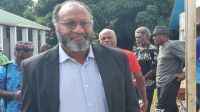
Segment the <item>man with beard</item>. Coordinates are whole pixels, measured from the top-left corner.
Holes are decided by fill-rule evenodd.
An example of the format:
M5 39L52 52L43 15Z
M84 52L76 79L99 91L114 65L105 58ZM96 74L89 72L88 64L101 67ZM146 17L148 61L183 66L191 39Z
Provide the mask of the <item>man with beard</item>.
M23 76L22 91L22 111L25 112L139 112L139 106L135 91L131 82L131 75L127 58L123 53L91 42L93 35L93 22L91 12L87 6L80 2L76 1L67 1L56 6L53 12L52 16L59 44L53 48L45 52L26 60L21 64Z

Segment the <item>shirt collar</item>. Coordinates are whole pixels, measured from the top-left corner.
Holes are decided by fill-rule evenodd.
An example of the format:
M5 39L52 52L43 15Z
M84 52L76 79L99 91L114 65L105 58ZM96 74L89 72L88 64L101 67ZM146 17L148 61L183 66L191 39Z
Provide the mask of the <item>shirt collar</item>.
M16 58L15 58L9 62L13 63L13 65L18 65L16 61Z
M170 41L169 39L163 46L160 46L160 48L163 48L167 46Z
M70 59L71 60L75 60L72 58L66 53L65 52L61 46L61 43L59 43L59 63L62 63L66 60ZM94 59L94 55L93 52L92 47L90 44L89 52L86 60L88 60L88 58L90 58Z
M147 47L139 47L137 48L140 54L141 53L146 49L150 49L149 48L151 44L149 41L146 46Z

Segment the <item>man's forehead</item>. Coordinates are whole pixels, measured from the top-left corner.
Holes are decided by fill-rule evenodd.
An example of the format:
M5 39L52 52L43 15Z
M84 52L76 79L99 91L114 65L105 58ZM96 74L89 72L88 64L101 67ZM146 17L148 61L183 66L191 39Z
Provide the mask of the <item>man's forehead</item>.
M142 33L141 32L137 32L136 31L135 36L142 36Z
M66 15L74 15L78 13L79 14L87 15L90 16L89 12L83 5L73 2L69 2L71 3L67 3L63 5L58 13L59 16Z
M65 4L64 3L63 7L67 7L71 8L76 7L80 7L85 8L83 5L75 2L69 2Z
M17 48L22 48L26 47L33 48L33 44L29 42L19 42L14 46Z
M111 37L115 38L115 34L114 36L113 32L107 31L103 32L102 33L100 36L101 37Z

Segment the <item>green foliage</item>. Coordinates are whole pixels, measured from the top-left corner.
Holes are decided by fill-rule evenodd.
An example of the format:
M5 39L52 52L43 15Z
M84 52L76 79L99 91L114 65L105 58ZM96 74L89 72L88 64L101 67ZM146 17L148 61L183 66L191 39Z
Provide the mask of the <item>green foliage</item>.
M36 13L33 12L32 9L28 9L24 11L22 15L23 15L24 18L34 21L37 19Z
M94 23L94 29L95 35L94 33L95 40L98 40L98 34L101 30L105 28L109 28L114 29L119 39L132 39L133 42L134 30L138 27L143 26L147 27L152 31L156 25L164 25L168 26L169 21L173 6L174 0L118 0L78 0L83 2L88 5L91 9L93 15ZM52 28L52 32L51 30L47 35L48 35L48 39L49 44L55 45L57 43L53 25L51 20L51 16L53 8L56 4L64 1L66 0L39 0L37 4L33 4L31 0L1 0L0 7L13 13L20 15L44 25L46 25Z
M56 5L57 1L55 0L39 0L37 4L36 2L35 11L39 16L44 16L50 12L52 12L54 6Z
M148 5L145 11L141 11L137 13L135 21L136 24L137 22L137 26L144 26L150 28L148 29L153 29L155 26L155 22L157 25L157 20L159 16L157 15L159 15L158 11L158 7L153 5Z
M2 9L10 12L20 16L23 16L23 13L27 10L33 6L33 1L31 0L1 0L0 4L0 8Z

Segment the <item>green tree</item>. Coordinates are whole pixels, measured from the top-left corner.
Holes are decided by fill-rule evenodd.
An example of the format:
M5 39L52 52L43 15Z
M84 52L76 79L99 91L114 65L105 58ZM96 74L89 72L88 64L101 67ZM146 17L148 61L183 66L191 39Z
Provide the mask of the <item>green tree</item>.
M142 26L148 27L152 31L155 26L158 25L164 25L168 26L169 21L173 6L174 0L164 0L166 1L160 0L79 0L81 1L88 5L91 9L93 15L94 23L95 37L97 36L100 31L104 28L110 28L116 31L117 34L119 39L119 43L122 39L122 41L127 40L125 44L130 44L132 47L133 41L133 37L134 31L137 27ZM39 22L43 24L49 25L52 29L54 29L51 21L51 17L48 15L51 15L54 6L58 3L65 1L66 0L39 0L34 9L37 15L41 17L42 17L44 22ZM49 38L55 38L53 39L49 39L54 41L56 40L55 33L51 33L51 37ZM55 45L57 43L51 42ZM51 31L54 32L53 30Z
M25 11L30 9L31 7L32 9L33 4L34 4L32 0L1 0L0 4L0 8L7 11L15 14L21 16L23 16L23 14Z

